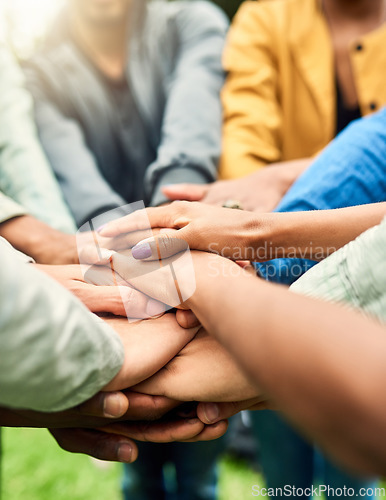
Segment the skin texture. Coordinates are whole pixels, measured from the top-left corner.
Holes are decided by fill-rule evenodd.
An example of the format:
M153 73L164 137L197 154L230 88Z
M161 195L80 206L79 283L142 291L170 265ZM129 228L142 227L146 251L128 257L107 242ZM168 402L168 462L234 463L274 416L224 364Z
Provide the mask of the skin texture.
M180 402L161 397L154 397L132 392L118 393L100 393L76 408L56 413L40 413L34 411L0 408L0 422L2 426L17 427L48 427L52 435L63 450L75 453L83 453L102 460L129 462L135 461L138 455L138 448L133 440L162 442L168 442L179 440L200 441L220 437L226 430L228 424L224 421L208 426L196 418L175 419L163 421L157 421L178 406ZM110 416L105 415L107 410Z
M163 259L176 254L188 247L192 250L210 251L234 260L245 260L262 261L280 257L300 257L321 260L356 237L367 229L381 222L386 213L386 203L380 203L348 208L322 211L263 214L215 207L193 202L175 202L166 207L146 209L147 224L156 227L169 228L173 231L164 231L154 238L141 241L132 251L133 258L144 260L158 260L159 254ZM145 224L143 214L135 213L112 222L102 229L101 235L112 237L122 233L135 231ZM144 258L144 252L138 251L144 245L148 245L149 255Z
M164 309L163 305L151 299L140 292L128 286L126 282L117 282L116 276L112 272L110 268L101 266L94 266L87 269L79 265L41 265L35 264L37 268L50 276L71 292L87 306L93 313L109 313L117 315L126 316L126 314L131 318L147 318L151 316L156 316L163 313ZM113 286L117 284L121 286Z
M108 262L110 256L108 252L101 256L96 248L96 244L101 248L107 249L112 248L117 249L130 248L142 239L152 236L154 232L148 229L135 235L123 235L115 239L104 238L96 233L87 232L75 235L64 234L33 217L28 215L23 215L8 220L0 224L0 236L4 238L18 250L33 258L38 264L49 265L85 264L104 263Z
M238 360L250 377L289 418L337 460L347 467L366 473L377 474L384 472L386 465L385 448L379 437L385 435L386 400L380 392L385 375L384 355L386 347L384 327L356 312L334 305L299 296L281 288L256 279L252 280L242 274L235 277L231 273L221 274L214 280L209 277L209 270L201 258L197 271L197 291L188 304L208 331ZM234 332L241 321L243 326L235 337ZM228 260L228 266L236 266Z
M384 327L358 313L340 306L300 296L278 286L253 278L234 262L216 255L202 252L192 252L196 283L196 291L182 306L192 310L203 326L230 354L243 370L248 379L269 401L330 455L346 467L367 474L383 474L386 469L385 430L386 400L383 389L383 382L386 376L384 357L386 342ZM154 285L145 292L158 300L168 302L168 289ZM211 390L211 375L207 375L207 385L201 382L198 388L203 393L194 395L198 400L205 401L205 394ZM235 410L235 404L217 407L217 418L222 418ZM207 412L210 407L201 404L197 410L204 422L215 421ZM364 220L374 222L372 209L378 206L362 207L368 213ZM253 407L257 402L253 400L239 405ZM226 395L229 387L226 381L222 390ZM180 276L180 288L184 288L184 277ZM338 221L337 217L329 220L330 233L333 220ZM217 390L221 394L221 386Z
M350 59L350 48L352 43L359 39L364 35L380 27L386 19L386 2L383 0L377 0L370 2L366 0L356 0L352 1L344 0L323 0L322 4L330 31L334 53L335 69L337 77L346 105L353 108L358 105L358 97L355 85L353 70Z
M192 401L213 401L234 402L240 399L257 399L261 393L243 374L240 369L220 344L201 329L189 344L163 368L152 377L133 388L146 394L161 395L174 399Z
M258 170L252 174L241 178L229 180L221 180L207 185L189 184L177 184L164 187L162 192L171 200L200 201L204 203L217 206L221 206L228 200L237 200L244 210L260 212L270 212L278 205L281 199L297 178L311 163L312 159L303 159L301 160L283 162L276 164L272 164L267 168L263 168Z
M176 414L165 420L158 420L179 406L182 402L157 395L151 396L134 392L121 392L116 390L131 386L151 376L172 359L193 337L199 327L185 329L179 326L174 314L167 314L157 320L151 320L128 324L127 318L105 318L106 322L117 331L122 340L126 353L123 365L119 373L103 390L111 392L102 392L80 406L66 411L54 413L42 413L26 410L0 408L0 426L47 427L62 448L71 452L88 454L100 459L127 462L132 462L138 457L138 451L134 440L158 442L185 441L203 441L220 437L226 431L227 423L223 421L208 426L197 418L188 418L180 417ZM180 311L180 321L187 326L198 322Z
M46 224L30 216L26 215L24 216L16 217L0 224L0 236L2 236L18 250L30 256L37 262L44 264L75 264L78 260L75 236L65 234L52 228Z
M118 332L124 345L125 355L124 363L119 373L103 390L109 391L121 390L133 386L150 377L164 366L187 345L198 331L199 327L189 329L185 329L178 325L174 314L169 313L157 319L151 319L129 324L125 318L106 318L107 323Z

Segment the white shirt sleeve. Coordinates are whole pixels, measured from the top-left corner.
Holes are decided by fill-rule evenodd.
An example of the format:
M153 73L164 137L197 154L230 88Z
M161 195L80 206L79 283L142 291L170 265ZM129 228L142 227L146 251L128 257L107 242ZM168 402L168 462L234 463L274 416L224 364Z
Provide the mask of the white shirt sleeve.
M88 311L83 304L56 282L29 264L25 263L5 241L0 238L0 405L8 407L21 408L47 412L64 410L75 406L87 400L104 387L120 370L124 357L123 345L118 335L99 318Z

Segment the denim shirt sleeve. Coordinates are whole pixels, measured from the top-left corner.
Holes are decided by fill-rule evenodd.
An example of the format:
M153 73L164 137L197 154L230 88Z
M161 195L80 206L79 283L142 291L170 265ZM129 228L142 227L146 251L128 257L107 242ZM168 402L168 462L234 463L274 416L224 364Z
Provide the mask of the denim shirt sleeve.
M278 212L290 212L332 209L386 201L386 155L385 151L386 137L386 107L372 115L353 122L340 133L322 152L314 162L299 178L288 191L274 211ZM303 259L276 259L265 263L259 263L255 265L260 275L268 280L290 285L316 263L312 261Z
M24 87L23 75L12 55L4 44L0 44L0 190L6 195L22 206L27 212L57 229L67 232L73 232L75 227L69 211L63 200L61 192L39 143L33 117L32 99Z
M161 134L161 140L155 161L147 170L145 184L151 205L157 205L168 200L161 193L162 186L179 182L204 183L214 181L217 175L217 166L221 149L222 110L220 99L220 92L224 82L224 75L221 60L228 23L224 15L217 7L205 2L177 2L168 7L174 10L173 25L177 33L175 39L178 44L173 71L168 77L166 103Z

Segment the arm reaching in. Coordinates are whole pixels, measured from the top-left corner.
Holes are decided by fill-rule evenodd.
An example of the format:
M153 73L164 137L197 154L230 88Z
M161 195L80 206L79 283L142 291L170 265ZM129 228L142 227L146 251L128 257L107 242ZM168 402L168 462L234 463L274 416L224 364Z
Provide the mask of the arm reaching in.
M94 266L87 268L77 265L37 265L36 263L35 267L57 281L71 292L87 306L93 313L111 313L117 315L141 319L161 315L165 310L163 305L131 287L125 282L117 280L117 277L110 268L102 266Z
M230 354L256 389L256 394L265 394L272 403L330 454L347 466L368 473L380 473L386 465L385 443L379 437L385 435L386 402L382 385L386 375L384 357L386 350L385 328L375 321L345 307L298 295L280 287L252 277L235 263L219 256L202 252L192 252L195 272L196 292L182 305L192 310L203 326ZM161 301L168 303L168 292L160 284L146 291ZM183 294L184 276L179 275L179 283ZM240 392L240 400L252 397L250 393L243 396ZM175 366L185 361L182 356ZM160 374L160 381L169 374ZM178 390L178 381L175 386L170 390Z
M286 192L300 175L311 163L312 159L302 159L293 161L283 162L276 164L272 164L268 167L257 171L241 178L225 180L220 180L206 185L196 184L176 184L163 187L162 191L168 199L173 200L200 201L207 204L223 206L226 201L231 200L237 200L244 210L262 212L270 212L277 206Z
M20 251L28 255L41 264L72 264L77 263L78 259L75 235L67 234L53 228L41 221L29 215L21 215L5 221L0 224L0 235Z
M380 473L386 465L385 445L379 437L385 435L386 400L384 396L383 381L386 375L384 357L386 350L385 328L375 321L345 307L301 296L274 285L248 277L241 269L238 275L230 269L237 266L228 260L221 264L229 272L220 272L214 281L210 274L214 267L213 257L219 261L220 257L211 256L211 266L205 265L204 257L196 268L197 290L188 303L203 325L232 355L256 386L261 388L281 411L329 453L348 467L367 473Z
M163 368L152 377L132 389L148 394L159 395L183 401L210 401L231 402L249 399L263 398L260 391L247 379L242 371L222 346L202 329L189 344L188 344Z
M0 408L0 425L11 427L48 427L53 437L64 450L74 453L83 453L102 460L129 462L135 461L138 455L138 450L134 440L161 442L169 442L177 440L189 440L198 441L217 438L226 431L226 422L222 421L213 425L205 425L196 418L165 421L157 421L180 404L180 402L161 397L156 397L130 392L123 392L106 393L101 392L86 402L72 409L55 413L50 413L4 408Z
M263 214L213 207L198 203L175 202L168 206L146 209L148 221L139 211L110 223L101 230L100 235L112 237L122 233L143 230L146 224L158 228L169 228L174 231L162 233L155 237L144 240L133 247L132 254L135 259L152 259L165 258L175 254L186 248L212 252L234 260L263 261L283 257L297 257L321 260L356 237L367 229L380 223L386 213L386 203L381 203L331 210L300 212Z

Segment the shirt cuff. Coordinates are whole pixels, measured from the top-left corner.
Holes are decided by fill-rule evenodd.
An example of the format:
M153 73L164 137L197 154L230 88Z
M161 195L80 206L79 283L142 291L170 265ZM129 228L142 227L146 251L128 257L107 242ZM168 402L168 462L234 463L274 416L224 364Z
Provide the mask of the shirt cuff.
M0 193L0 223L5 222L13 218L27 214L27 211L20 205L15 202L11 199L4 195L5 194Z
M152 206L158 206L171 201L162 193L162 187L169 185L182 183L195 184L206 184L209 182L208 175L206 175L200 170L190 167L173 166L165 170L163 174L159 178L156 184L149 204Z
M15 249L7 240L2 237L0 237L0 245L4 244L5 245L12 250L14 254L21 262L26 263L35 263L35 260L31 257Z

